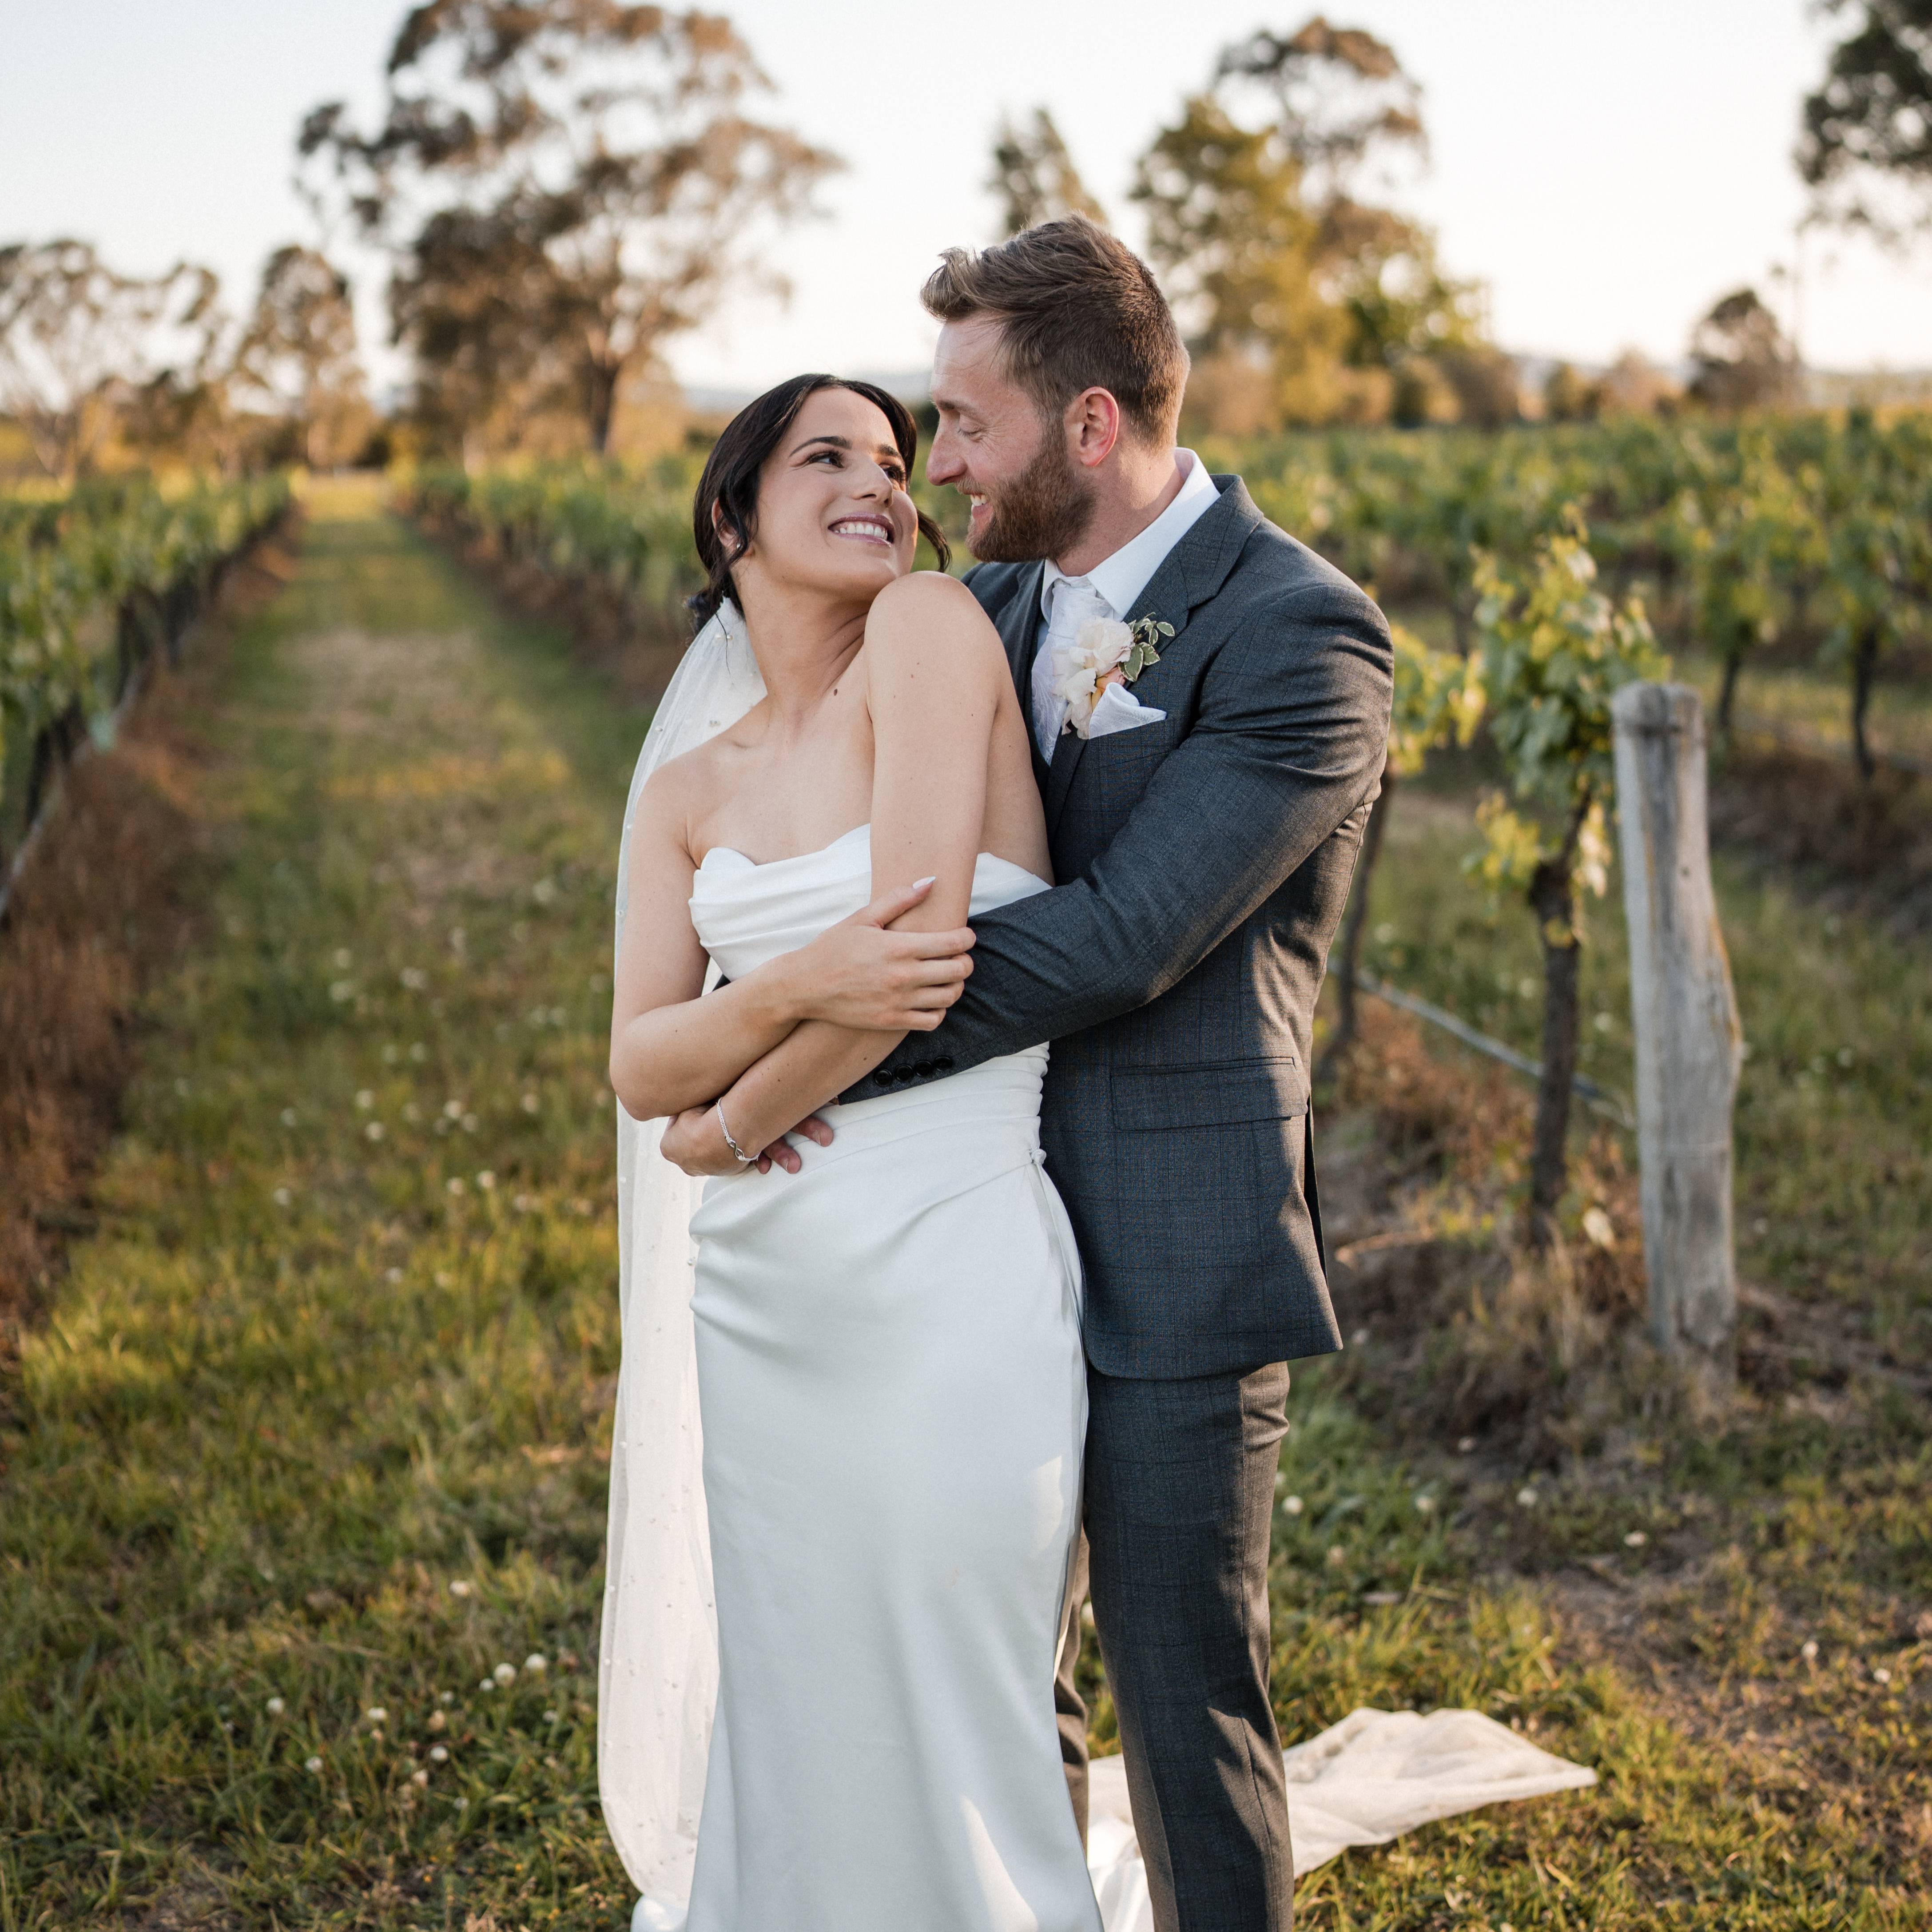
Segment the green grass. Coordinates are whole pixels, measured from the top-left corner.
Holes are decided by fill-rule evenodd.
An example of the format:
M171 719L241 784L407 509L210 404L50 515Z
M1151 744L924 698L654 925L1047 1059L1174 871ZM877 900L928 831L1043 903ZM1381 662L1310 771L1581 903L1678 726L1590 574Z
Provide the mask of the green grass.
M622 794L640 730L548 633L502 619L462 574L352 494L316 490L299 578L241 639L219 716L207 939L148 1001L143 1072L96 1198L103 1220L24 1350L0 1452L0 1932L84 1926L619 1927L631 1902L596 1805L595 1664L610 1409L618 1348L605 1052L610 896ZM1928 1923L1914 1875L1932 1849L1923 1646L1900 1638L1899 1617L1930 1604L1923 1424L1862 1394L1628 1448L1635 1479L1610 1491L1584 1471L1538 1474L1534 1508L1514 1501L1521 1472L1400 1448L1388 1418L1319 1371L1298 1376L1276 1522L1275 1690L1285 1733L1301 1738L1358 1706L1473 1705L1600 1768L1598 1791L1474 1815L1338 1861L1301 1886L1302 1923L1324 1927L1900 1928ZM1924 980L1862 933L1808 929L1802 908L1726 887L1754 1058L1742 1131L1749 1268L1846 1316L1923 1360L1926 1109ZM1414 790L1397 805L1373 964L1520 1040L1534 1033L1514 982L1535 969L1527 914L1490 918L1452 873L1461 806ZM1574 1601L1574 1553L1610 1546L1643 1618L1640 1646L1596 1638ZM1594 1071L1613 1082L1626 1055L1609 911L1588 987Z

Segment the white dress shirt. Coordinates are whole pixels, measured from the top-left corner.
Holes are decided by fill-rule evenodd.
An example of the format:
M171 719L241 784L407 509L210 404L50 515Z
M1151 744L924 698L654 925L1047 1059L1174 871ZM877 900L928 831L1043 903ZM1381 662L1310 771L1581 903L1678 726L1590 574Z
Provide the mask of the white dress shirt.
M1070 577L1048 560L1042 582L1041 606L1045 628L1032 665L1031 688L1036 742L1043 758L1050 764L1066 718L1068 704L1054 689L1054 647L1062 641L1070 644L1081 626L1097 616L1124 620L1163 561L1198 519L1217 501L1219 494L1200 459L1190 450L1180 449L1176 455L1186 470L1181 488L1172 502L1146 528L1081 578Z

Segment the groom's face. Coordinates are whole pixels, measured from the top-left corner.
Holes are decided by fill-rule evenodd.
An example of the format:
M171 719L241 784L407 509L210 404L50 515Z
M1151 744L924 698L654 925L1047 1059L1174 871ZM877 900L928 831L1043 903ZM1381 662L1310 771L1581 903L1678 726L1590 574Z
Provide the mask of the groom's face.
M971 505L967 544L976 557L985 561L1028 561L1063 556L1078 542L1094 514L1090 486L1070 451L1065 424L1046 416L1033 397L1006 374L1000 323L990 317L975 316L944 325L934 358L932 393L940 422L928 460L928 481L958 488Z

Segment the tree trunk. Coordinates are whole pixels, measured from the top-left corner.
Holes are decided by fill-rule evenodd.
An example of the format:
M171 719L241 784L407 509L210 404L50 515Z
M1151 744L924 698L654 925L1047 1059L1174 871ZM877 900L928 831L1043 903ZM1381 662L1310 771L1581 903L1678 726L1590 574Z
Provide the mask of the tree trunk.
M1363 846L1355 870L1352 894L1342 930L1340 959L1330 973L1337 986L1338 1012L1336 1028L1326 1045L1314 1075L1317 1084L1324 1083L1336 1071L1356 1036L1358 1019L1355 976L1385 820L1396 781L1394 772L1384 770L1379 800L1372 808L1364 830Z
M1876 626L1868 624L1860 632L1854 651L1852 663L1853 682L1852 730L1856 760L1862 778L1868 782L1876 776L1876 762L1869 742L1867 728L1869 706L1875 680L1879 651Z
M1735 695L1743 660L1742 650L1734 650L1726 657L1715 722L1720 735L1728 742L1732 732Z
M1556 1233L1556 1211L1567 1184L1567 1139L1578 1053L1580 947L1574 929L1574 885L1570 874L1571 844L1568 841L1560 856L1539 866L1532 880L1528 898L1538 921L1544 951L1545 992L1541 1072L1534 1128L1528 1222L1532 1243L1538 1250L1548 1248Z
M592 452L600 458L606 454L614 418L621 367L593 361L585 371L585 392L586 419Z

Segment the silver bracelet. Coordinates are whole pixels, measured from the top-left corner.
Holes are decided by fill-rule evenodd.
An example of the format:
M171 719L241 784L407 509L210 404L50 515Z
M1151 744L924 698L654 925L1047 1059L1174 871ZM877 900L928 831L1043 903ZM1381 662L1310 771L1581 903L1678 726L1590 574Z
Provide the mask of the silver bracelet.
M752 1164L758 1156L744 1150L733 1136L723 1115L721 1100L715 1107L725 1142L728 1148L741 1165Z

